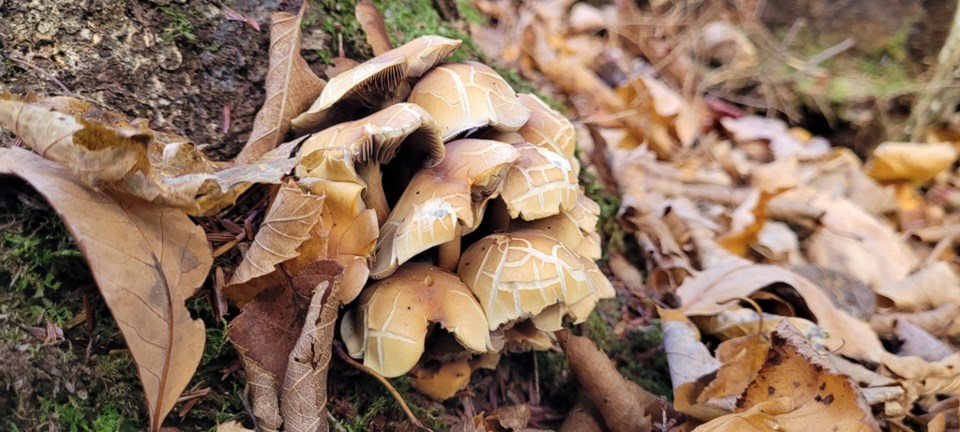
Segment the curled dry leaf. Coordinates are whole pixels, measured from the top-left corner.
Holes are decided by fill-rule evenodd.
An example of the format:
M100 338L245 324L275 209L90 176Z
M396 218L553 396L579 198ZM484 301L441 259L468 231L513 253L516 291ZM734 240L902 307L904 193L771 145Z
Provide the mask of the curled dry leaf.
M245 303L253 299L262 287L250 282L257 278L272 273L277 265L298 257L297 249L310 238L311 231L320 220L319 216L325 198L305 193L294 183L287 183L279 192L267 213L253 243L224 290L224 294L234 301L240 303Z
M602 416L594 404L587 395L581 392L578 396L577 400L572 408L568 412L564 421L559 428L559 432L603 432L605 429Z
M291 424L285 422L305 420L306 413L315 416L325 404L326 378L326 367L330 360L333 332L339 301L336 293L342 268L333 261L317 261L307 267L289 283L279 284L264 290L243 308L241 314L230 323L228 336L241 355L251 391L252 409L260 428L270 431L289 430Z
M292 118L307 109L323 90L325 82L314 74L304 59L300 56L301 44L301 24L308 2L304 1L297 15L281 11L272 15L270 28L271 36L269 69L266 79L266 98L263 106L256 116L252 132L245 146L235 159L238 164L251 164L281 143L285 134L290 130Z
M151 430L157 430L192 377L203 352L205 333L202 321L192 319L184 303L203 283L212 264L212 255L203 233L181 210L142 203L120 201L86 186L64 167L22 149L1 149L0 154L0 174L19 176L35 187L60 214L87 261L100 290L124 337L137 366L147 401Z
M700 340L700 333L681 311L669 309L657 308L662 321L664 347L667 357L674 394L675 406L677 410L703 420L708 420L726 413L717 407L698 404L697 398L710 378L721 367L721 362L714 358L706 347Z
M824 357L815 351L792 325L784 320L771 335L771 348L759 373L737 402L739 412L715 419L696 430L734 431L747 430L824 430L847 431L876 431L880 430L866 402L855 384L849 378L835 370ZM760 408L758 412L750 409L769 403L777 403L778 409ZM762 422L748 421L759 412L766 416Z
M953 336L960 335L960 306L949 302L931 310L911 313L880 313L871 317L870 323L873 329L882 337L889 337L893 335L896 321L901 320L908 320L936 337Z
M907 320L899 320L896 322L895 333L897 337L902 343L897 355L906 356L916 356L928 361L937 361L949 356L956 351L946 344L919 327Z
M0 96L0 126L10 129L27 145L46 158L60 163L87 186L118 191L156 204L180 207L191 214L209 214L230 204L253 183L276 183L296 165L296 160L290 158L290 150L298 141L288 143L268 153L254 164L214 172L217 168L191 143L181 138L132 126L117 114L103 112L88 103L68 98L51 98L32 103Z
M949 143L901 143L887 142L879 145L872 154L870 159L865 167L867 174L880 181L897 181L904 180L920 182L926 182L942 171L948 168L957 160L958 152L954 145Z
M573 335L564 330L556 334L571 369L575 374L583 389L590 397L602 415L606 425L612 432L627 431L652 431L653 421L660 421L663 417L659 398L620 375L611 363L609 358L587 338Z
M960 278L947 262L938 261L904 278L881 286L874 291L881 296L880 306L889 307L893 306L900 311L906 312L932 309L938 305L949 304L960 304Z
M784 268L767 265L752 264L737 260L730 260L725 263L708 269L684 281L677 291L682 303L681 310L688 316L708 316L717 314L733 306L737 299L748 297L760 290L777 283L787 284L803 299L806 308L811 312L819 326L827 330L828 335L822 342L827 349L836 350L841 354L854 358L878 361L884 350L879 340L868 325L854 318L835 305L828 295L808 280Z

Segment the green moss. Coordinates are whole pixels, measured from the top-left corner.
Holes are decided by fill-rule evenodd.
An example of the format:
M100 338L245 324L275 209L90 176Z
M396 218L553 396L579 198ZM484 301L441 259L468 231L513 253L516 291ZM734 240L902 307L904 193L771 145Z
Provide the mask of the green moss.
M169 6L162 6L158 9L169 17L170 22L164 31L161 37L164 42L179 42L184 40L191 43L195 43L197 38L194 32L194 26L185 13L179 9Z
M606 260L610 252L623 252L627 250L626 235L617 217L621 204L621 200L619 196L607 192L598 179L586 170L581 170L579 182L584 188L586 195L599 204L601 210L598 225L598 230L604 242L602 262Z
M588 337L612 359L616 362L618 371L627 378L649 391L662 396L672 397L672 388L669 375L669 371L665 353L662 348L663 344L662 330L658 322L649 326L630 329L621 337L614 333L612 328L604 321L598 311L594 311L582 327L583 335Z

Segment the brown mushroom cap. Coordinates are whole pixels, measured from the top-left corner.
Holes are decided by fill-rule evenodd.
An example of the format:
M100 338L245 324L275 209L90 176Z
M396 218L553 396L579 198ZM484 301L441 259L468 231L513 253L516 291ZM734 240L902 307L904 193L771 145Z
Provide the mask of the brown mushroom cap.
M454 240L459 236L471 231L478 226L487 201L498 193L506 172L519 158L519 153L513 146L496 141L472 139L464 139L447 143L447 156L439 165L420 171L415 175L381 228L371 276L377 279L387 277L400 265L419 253L431 248Z
M596 290L580 257L556 239L539 231L524 230L490 235L477 241L464 252L458 267L458 274L480 301L492 331L502 325L535 315L552 305L559 303L573 304L593 294Z
M406 79L419 77L431 68L442 61L460 45L462 41L436 36L423 36L413 40L402 46L386 52L337 75L329 81L319 97L307 111L292 120L291 124L294 130L301 133L317 130L357 111L379 109L384 102L403 99L404 95L397 95L398 89ZM339 116L335 111L342 111Z
M569 304L560 303L550 306L538 314L530 318L530 322L540 331L551 332L561 330L564 317L569 316L576 325L585 321L593 310L599 300L615 297L615 291L609 281L592 259L581 256L580 260L588 277L588 282L594 292L581 300Z
M341 325L341 333L351 355L364 358L364 364L386 377L397 377L411 370L423 354L425 341L430 323L438 323L456 337L457 341L470 351L477 353L487 352L492 344L483 311L467 287L454 275L432 266L420 263L410 263L403 266L392 276L365 289L360 296L357 309L346 314Z
M582 191L578 194L576 206L569 212L571 216L577 223L581 230L587 233L595 233L597 228L601 211L600 205L587 196Z
M334 126L312 136L303 143L300 153L301 158L295 173L301 177L316 177L339 182L356 182L366 187L363 197L365 204L377 212L378 223L385 221L390 210L383 187L380 165L389 163L397 156L401 146L405 147L403 160L412 161L427 167L436 165L443 159L445 148L440 138L436 124L423 109L413 104L402 103L394 105L362 119Z
M431 114L440 126L443 139L448 140L489 125L495 129L502 131L515 131L525 124L530 116L530 111L520 103L514 91L505 80L489 67L478 62L467 61L438 67L425 74L413 89L408 100L421 106Z
M428 167L435 166L444 158L445 150L437 125L426 111L414 104L400 103L358 120L345 123L326 129L312 136L303 143L300 151L301 159L296 172L299 177L318 177L333 181L352 181L359 177L355 165L372 162L382 164L389 163L397 154L402 144L424 154L423 166Z
M538 147L547 147L562 155L569 161L573 161L576 144L576 132L572 123L559 112L550 107L538 97L532 94L520 94L518 98L521 104L532 112L528 121L517 131L525 140Z
M572 251L577 251L580 247L584 239L584 235L571 215L567 212L560 212L562 213L544 218L531 221L526 221L519 219L510 220L510 230L536 230L548 235L558 240Z
M573 210L576 205L579 188L577 176L568 160L546 147L537 147L528 143L514 145L521 153L520 161L509 170L501 193L511 218L521 217L525 220L534 220L558 214L562 210Z

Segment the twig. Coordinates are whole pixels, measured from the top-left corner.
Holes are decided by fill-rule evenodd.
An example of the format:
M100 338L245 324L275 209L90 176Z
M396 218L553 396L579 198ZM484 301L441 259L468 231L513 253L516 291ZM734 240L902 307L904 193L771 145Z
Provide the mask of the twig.
M421 429L426 429L423 425L412 412L400 394L392 385L388 380L378 373L353 359L346 354L339 343L335 341L334 347L339 357L345 362L351 366L377 379L388 391L395 399L409 419L414 425Z
M66 94L72 97L76 97L76 94L68 88L55 76L39 67L32 64L25 60L17 58L8 54L4 56L24 68L32 70L40 74L47 79L51 81L61 88Z
M257 432L262 431L258 424L257 419L255 415L252 407L249 402L249 382L244 388L243 395L242 393L241 401L247 414L253 423L254 429Z
M328 411L327 410L327 415L328 421L332 423L337 431L340 432L348 432L342 424Z
M804 69L812 68L854 47L856 43L855 39L851 38L847 38L841 42L830 47L807 60L804 65Z

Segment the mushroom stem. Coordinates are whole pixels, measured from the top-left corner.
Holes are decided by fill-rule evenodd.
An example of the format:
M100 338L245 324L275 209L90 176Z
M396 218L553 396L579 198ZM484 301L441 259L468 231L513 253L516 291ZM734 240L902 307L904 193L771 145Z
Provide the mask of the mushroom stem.
M367 208L374 209L376 213L378 221L378 225L383 225L391 211L383 189L382 178L382 174L379 163L375 160L370 160L366 164L362 164L360 175L366 185L366 189L363 196L363 200Z
M438 250L438 259L437 266L443 269L454 273L460 258L461 248L461 237L458 233L453 240L439 245Z

